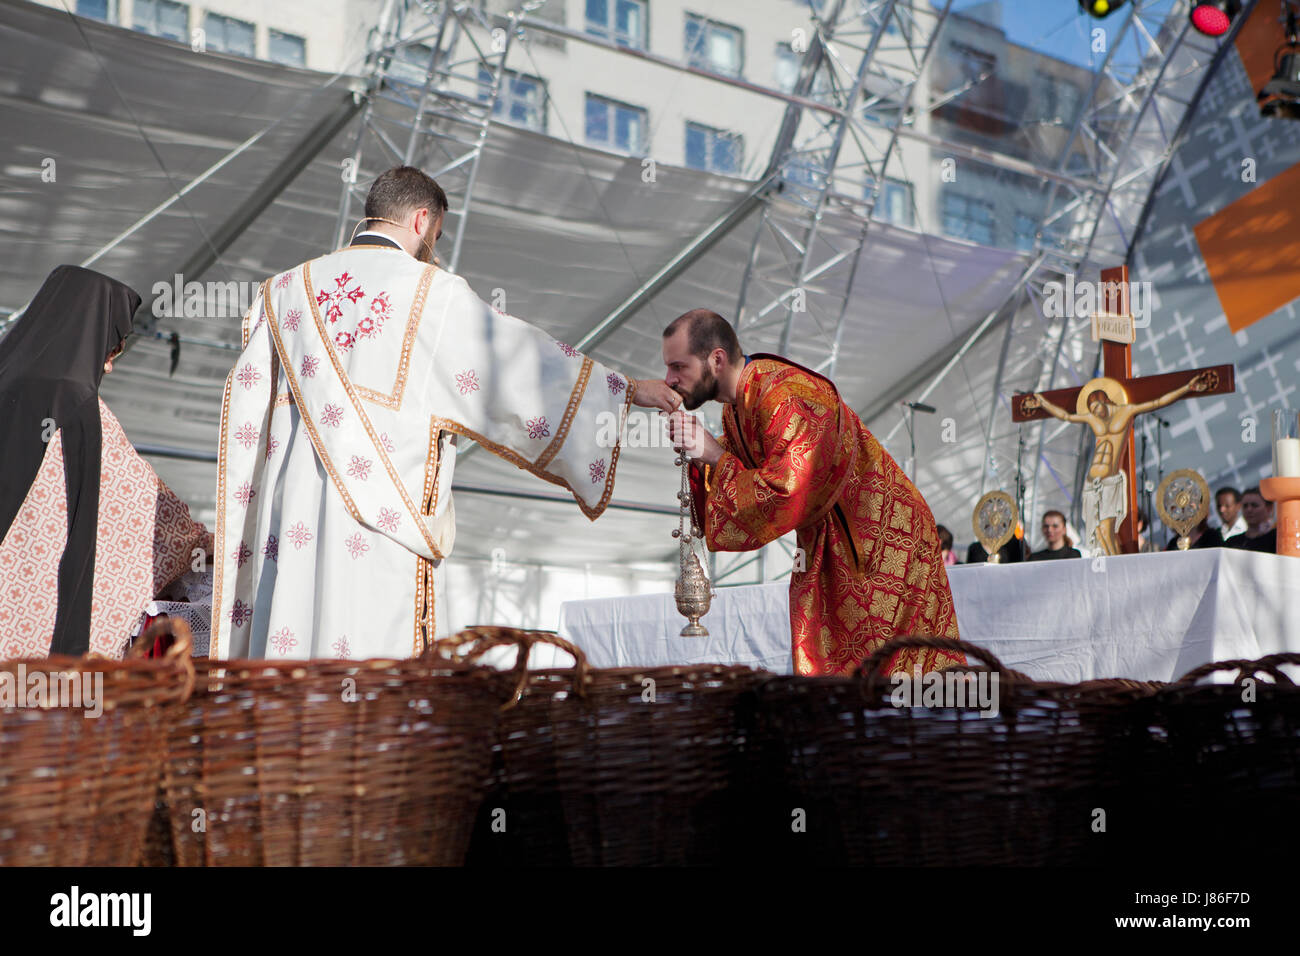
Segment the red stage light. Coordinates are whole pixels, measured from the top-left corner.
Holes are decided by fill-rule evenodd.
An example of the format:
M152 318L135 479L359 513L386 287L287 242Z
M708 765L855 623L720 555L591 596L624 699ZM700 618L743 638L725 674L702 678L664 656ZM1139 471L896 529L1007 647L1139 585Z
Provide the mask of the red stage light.
M1219 38L1228 32L1232 21L1242 8L1239 0L1219 0L1219 2L1210 2L1194 3L1190 13L1191 21L1196 30L1205 35Z
M1228 31L1230 23L1226 14L1220 9L1205 5L1200 5L1193 9L1191 16L1193 24L1200 33L1215 37L1221 36Z

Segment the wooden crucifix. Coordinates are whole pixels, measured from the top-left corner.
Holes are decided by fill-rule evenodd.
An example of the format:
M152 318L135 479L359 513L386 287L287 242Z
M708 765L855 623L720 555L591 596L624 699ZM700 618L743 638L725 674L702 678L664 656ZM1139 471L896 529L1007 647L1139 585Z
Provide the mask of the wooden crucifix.
M1138 551L1136 462L1133 420L1136 415L1188 398L1235 392L1233 364L1133 378L1131 346L1135 339L1135 324L1129 309L1129 286L1127 265L1101 271L1102 313L1093 317L1093 339L1103 341L1103 376L1085 383L1081 388L1062 388L1040 393L1019 393L1013 397L1012 421L1023 422L1051 417L1089 425L1096 436L1095 449L1083 495L1085 522L1094 547L1107 554L1132 553Z

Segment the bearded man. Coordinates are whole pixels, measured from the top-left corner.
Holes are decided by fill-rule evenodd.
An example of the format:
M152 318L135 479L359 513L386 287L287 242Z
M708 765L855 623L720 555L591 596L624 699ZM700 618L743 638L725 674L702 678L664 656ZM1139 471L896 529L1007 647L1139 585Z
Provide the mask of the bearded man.
M697 308L678 317L662 333L666 383L683 397L683 409L694 410L710 399L723 404L724 435L718 440L681 409L669 415L669 434L691 459L697 517L711 551L745 551L760 548L793 530L803 559L792 574L790 596L793 668L800 675L847 674L889 638L907 635L958 637L958 626L935 521L922 496L826 378L776 355L744 355L732 326L715 312ZM924 671L965 664L964 655L939 649L897 651L886 665L889 673Z

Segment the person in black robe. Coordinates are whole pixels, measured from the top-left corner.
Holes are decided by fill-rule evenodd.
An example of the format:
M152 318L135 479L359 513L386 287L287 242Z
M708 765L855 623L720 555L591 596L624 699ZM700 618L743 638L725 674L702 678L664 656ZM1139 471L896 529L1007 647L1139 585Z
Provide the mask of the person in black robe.
M1257 486L1246 490L1241 497L1241 513L1247 524L1247 531L1228 538L1224 546L1263 553L1277 553L1277 541L1276 528L1272 526L1273 512L1273 504L1262 496L1260 490Z
M54 269L17 322L0 341L0 542L4 539L40 469L50 440L61 429L68 512L67 543L59 565L57 615L50 653L80 655L88 648L94 576L101 464L101 422L98 392L102 377L124 345L142 297L126 285L104 275L80 267L64 265Z

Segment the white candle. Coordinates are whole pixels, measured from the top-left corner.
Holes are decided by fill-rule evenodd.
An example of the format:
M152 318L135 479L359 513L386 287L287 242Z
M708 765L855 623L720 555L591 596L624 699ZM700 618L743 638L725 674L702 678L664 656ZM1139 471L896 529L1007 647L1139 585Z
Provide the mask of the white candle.
M1288 438L1284 439L1278 439L1275 443L1275 477L1300 477L1300 438Z

